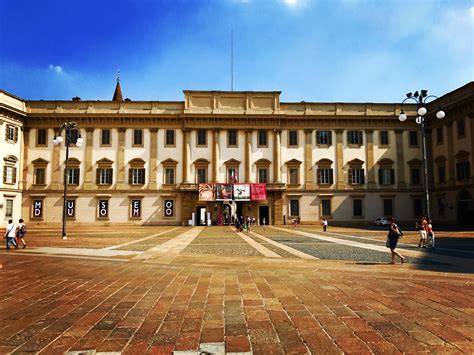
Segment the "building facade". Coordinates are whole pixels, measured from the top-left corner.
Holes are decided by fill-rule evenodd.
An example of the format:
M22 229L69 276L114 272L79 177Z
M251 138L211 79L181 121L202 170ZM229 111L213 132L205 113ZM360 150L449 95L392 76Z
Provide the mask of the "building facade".
M342 224L368 224L378 216L393 215L400 221L413 221L424 212L423 165L420 128L414 121L416 106L403 105L410 118L405 122L398 121L401 105L381 103L280 103L280 92L184 91L184 101L176 102L123 100L120 86L118 82L112 101L34 101L21 99L0 90L1 141L3 182L0 186L2 224L9 218L23 218L30 223L60 224L62 220L66 148L63 144L53 145L53 139L64 122L77 121L78 130L72 132L72 143L80 136L84 139L83 147L69 147L67 217L72 223L131 224L166 224L181 225L220 222L219 216L231 210L233 214L254 217L261 223L281 225L300 215L302 223L318 223L323 218ZM434 108L441 105L447 116L441 121L428 116L428 130L431 209L437 223L454 224L473 220L472 197L474 186L470 172L474 151L474 83L472 82L428 104ZM218 183L266 183L266 199L259 201L202 201L199 197L199 184L213 185Z

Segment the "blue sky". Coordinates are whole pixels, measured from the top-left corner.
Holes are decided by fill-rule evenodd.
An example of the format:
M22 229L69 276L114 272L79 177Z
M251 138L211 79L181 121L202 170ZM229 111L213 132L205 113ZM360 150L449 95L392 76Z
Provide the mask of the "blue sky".
M282 90L281 101L348 102L400 102L406 92L427 88L432 94L442 95L474 79L474 2L467 0L448 1L430 0L409 1L401 0L182 0L30 0L0 0L0 88L26 99L68 100L75 96L92 100L110 100L115 86L117 68L121 73L121 84L124 96L134 100L183 100L183 90L230 90L230 47L231 29L234 34L234 90Z

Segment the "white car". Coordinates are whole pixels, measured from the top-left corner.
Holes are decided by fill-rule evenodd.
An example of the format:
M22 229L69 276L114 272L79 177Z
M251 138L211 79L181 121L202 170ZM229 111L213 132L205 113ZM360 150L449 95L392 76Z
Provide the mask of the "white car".
M388 217L379 217L374 220L374 225L379 226L390 225L390 221Z

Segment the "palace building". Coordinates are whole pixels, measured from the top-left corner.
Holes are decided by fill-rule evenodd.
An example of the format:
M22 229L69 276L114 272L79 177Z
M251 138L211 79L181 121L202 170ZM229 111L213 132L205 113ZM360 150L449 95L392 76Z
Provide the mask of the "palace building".
M24 100L0 89L0 142L3 179L0 184L0 210L2 226L10 219L24 218L30 224L62 224L66 148L63 142L54 146L53 141L62 123L77 122L77 129L71 130L71 143L82 137L84 144L80 147L72 143L69 149L67 184L67 217L71 224L148 224L193 225L227 223L234 215L254 217L261 223L281 225L300 215L303 224L318 223L325 217L332 224L370 224L376 217L392 215L402 222L414 222L425 210L425 200L421 127L415 123L416 105L403 105L409 120L400 123L401 104L397 103L356 103L280 102L280 92L226 91L184 91L184 101L135 101L123 98L118 80L112 101L84 101L77 97L69 101ZM437 224L468 224L474 222L474 179L469 171L474 159L474 81L428 103L427 134L429 183L431 215ZM434 116L440 106L447 116L440 121Z

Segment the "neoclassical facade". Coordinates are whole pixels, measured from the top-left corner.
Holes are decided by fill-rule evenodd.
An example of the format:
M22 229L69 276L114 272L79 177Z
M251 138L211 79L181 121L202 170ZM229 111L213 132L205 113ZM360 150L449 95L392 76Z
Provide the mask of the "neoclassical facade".
M71 133L73 142L80 135L84 141L83 147L69 147L67 216L71 223L130 224L171 224L176 225L220 223L220 215L230 207L233 214L254 217L261 223L280 225L299 215L303 223L317 223L324 218L343 224L368 224L378 216L393 215L400 221L413 221L424 211L423 166L420 128L414 121L416 106L403 106L411 119L399 122L400 105L387 103L324 103L310 102L288 103L280 102L280 92L184 91L184 101L169 102L123 100L120 86L118 82L112 101L83 101L78 98L68 101L39 101L25 100L0 90L0 132L2 173L0 210L3 226L9 218L23 218L30 223L60 224L62 220L65 161L66 150L64 144L52 145L59 126L65 122L77 122L79 130ZM470 172L474 151L474 83L471 82L429 104L433 109L441 105L447 116L441 120L428 116L428 133L431 209L433 218L439 223L454 224L472 221L474 185ZM266 199L256 201L200 200L199 185L227 184L266 184Z

